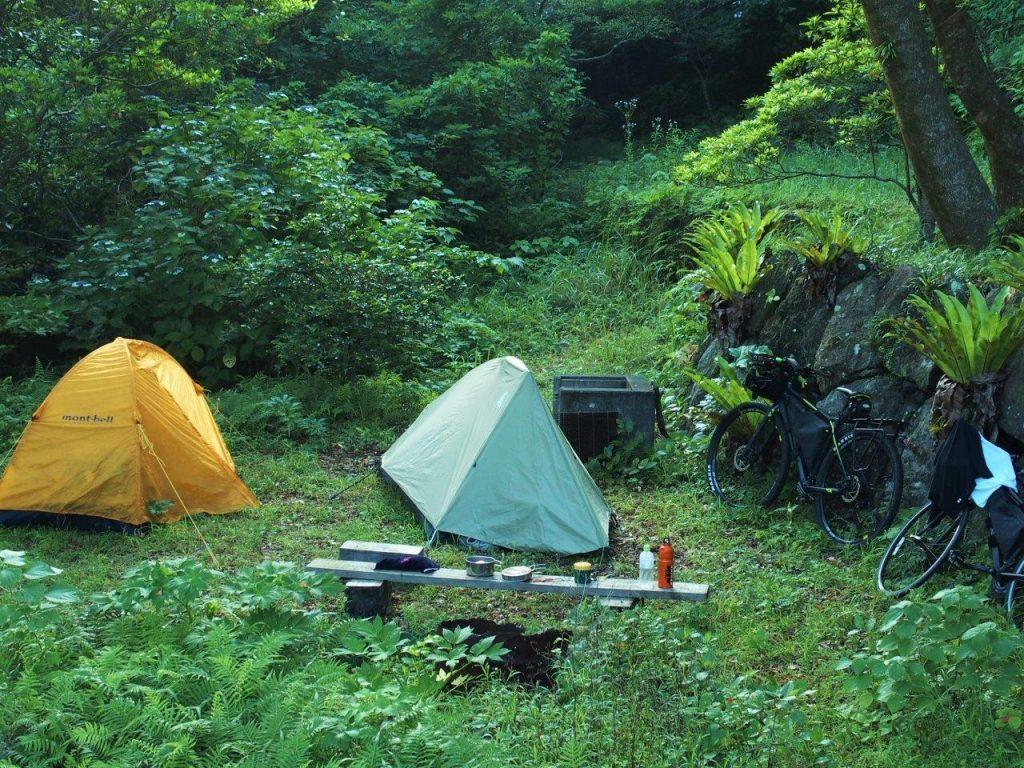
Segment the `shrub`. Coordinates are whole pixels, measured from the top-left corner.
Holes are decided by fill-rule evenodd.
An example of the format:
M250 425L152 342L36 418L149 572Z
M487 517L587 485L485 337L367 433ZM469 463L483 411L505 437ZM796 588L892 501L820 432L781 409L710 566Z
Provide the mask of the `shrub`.
M397 211L386 208L388 191L405 182L380 132L332 123L310 109L289 109L280 94L261 104L244 104L236 94L212 107L172 119L146 136L134 173L138 206L106 227L90 229L83 245L65 259L60 280L50 291L67 304L75 350L118 334L147 337L196 367L204 381L223 381L254 370L364 372L390 366L400 368L423 356L422 342L439 325L459 283L452 265L475 260L476 254L453 245L453 233L436 224L439 206L422 197ZM376 137L378 154L366 152L367 131Z
M18 667L20 663L38 651L38 644L34 636L37 632L43 638L44 631L60 619L60 606L74 603L78 598L77 593L68 586L53 582L53 578L61 574L60 570L44 563L29 560L24 551L0 550L0 636L4 636L6 660L0 662L0 670ZM48 635L50 641L58 642L55 635Z
M866 33L862 10L856 0L840 0L826 13L809 19L805 26L810 45L782 60L771 69L771 87L765 94L748 99L749 117L702 141L676 168L676 177L681 181L701 183L780 181L805 175L821 175L838 179L866 179L897 186L910 196L914 192L896 172L891 177L878 170L878 160L891 146L898 146L898 127L875 50ZM857 152L864 160L864 167L848 173L829 174L817 166L801 167L793 164L794 153L786 151L801 142L814 146L837 146Z
M467 223L467 231L491 243L497 233L507 238L522 235L526 230L512 212L539 192L558 158L574 112L582 100L582 86L574 69L568 65L569 47L565 34L547 31L524 45L520 53L500 56L494 61L469 61L424 86L398 93L387 105L396 123L405 130L399 139L417 161L445 180L462 197L473 199L485 209L478 226Z
M296 398L283 394L271 397L263 403L262 414L262 422L272 431L292 439L310 439L322 437L326 429L325 420L313 417L309 417L304 414L302 405Z
M0 251L17 256L6 260L2 271L20 289L37 274L51 275L55 260L78 240L86 226L99 224L121 208L131 192L130 167L138 157L136 143L141 135L187 103L209 103L222 83L240 75L274 74L276 68L267 51L267 44L284 25L313 8L312 0L187 0L171 3L161 0L91 4L86 12L75 4L15 0L3 3L0 32L0 162L5 177L0 189Z
M639 450L634 440L615 440L587 462L587 468L602 485L607 482L624 482L638 493L651 485L666 487L678 487L683 483L700 482L703 478L706 447L702 436L674 430L668 437L658 438L649 450Z
M468 663L495 660L504 650L488 639L468 648L460 631L411 643L393 623L341 619L322 610L342 588L335 578L312 575L290 564L264 563L229 575L186 560L148 562L131 570L118 588L76 605L61 605L62 640L54 633L40 633L30 654L20 653L21 643L1 621L0 640L7 651L0 660L0 738L6 759L16 764L201 765L233 766L272 765L411 765L441 768L498 764L498 758L466 718L465 707L441 694L461 682L461 671Z
M1024 642L1016 630L993 618L984 605L986 600L966 586L941 591L925 603L904 600L891 607L875 630L871 625L860 652L840 661L837 668L850 673L843 690L850 696L842 711L860 724L876 726L882 734L934 717L941 711L955 711L962 700L984 690L992 708L998 711L1003 725L1020 729L1021 713L1018 701L1024 685L1024 666L1021 652Z
M616 183L618 179L608 174L609 178L597 177L588 188L584 203L589 215L588 227L594 230L594 237L611 241L623 240L649 261L664 261L676 268L681 267L686 253L685 236L694 221L693 202L691 188L672 183L663 171L655 171L651 178L639 178L635 185Z

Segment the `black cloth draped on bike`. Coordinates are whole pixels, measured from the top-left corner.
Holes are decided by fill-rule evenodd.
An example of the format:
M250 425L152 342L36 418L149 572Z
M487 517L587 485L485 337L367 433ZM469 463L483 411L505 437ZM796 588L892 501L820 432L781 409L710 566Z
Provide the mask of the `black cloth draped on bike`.
M1002 563L1009 562L1019 554L1024 543L1024 505L1016 491L1016 480L1011 458L999 447L985 441L975 427L962 420L958 420L937 454L935 471L929 495L933 507L928 522L933 525L945 516L958 514L972 504L983 505L987 515L991 543L998 547Z
M933 524L944 516L959 513L968 507L978 478L989 478L993 476L985 461L981 444L981 436L975 427L962 419L955 422L948 436L937 453L934 473L929 493L932 509L929 522Z
M1006 487L1001 487L991 495L985 506L989 521L992 536L999 550L1002 563L1012 563L1016 555L1020 555L1024 541L1024 505L1016 492Z

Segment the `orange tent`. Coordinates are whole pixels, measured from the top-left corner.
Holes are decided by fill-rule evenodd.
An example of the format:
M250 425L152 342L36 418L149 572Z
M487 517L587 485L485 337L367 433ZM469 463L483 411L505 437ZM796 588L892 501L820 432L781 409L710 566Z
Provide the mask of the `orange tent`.
M259 504L235 472L235 466L203 395L203 390L167 352L148 342L119 338L84 357L61 379L31 418L0 481L0 510L42 512L103 518L130 525L175 521L187 513L223 514Z

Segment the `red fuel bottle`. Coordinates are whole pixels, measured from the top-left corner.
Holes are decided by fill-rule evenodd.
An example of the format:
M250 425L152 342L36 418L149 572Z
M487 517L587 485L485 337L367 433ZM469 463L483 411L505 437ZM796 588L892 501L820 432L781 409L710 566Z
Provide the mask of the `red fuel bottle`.
M659 588L668 589L672 588L673 582L673 567L674 551L667 537L659 547L658 552L657 575Z

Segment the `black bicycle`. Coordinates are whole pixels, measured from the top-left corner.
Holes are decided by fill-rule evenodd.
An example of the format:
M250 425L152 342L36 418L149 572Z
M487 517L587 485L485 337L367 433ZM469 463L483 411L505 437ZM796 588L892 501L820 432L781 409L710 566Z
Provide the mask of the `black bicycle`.
M839 389L844 400L838 418L829 418L808 398L814 390L815 371L788 358L754 354L745 384L754 395L770 402L749 401L734 408L723 416L710 439L707 461L707 476L712 493L724 503L769 506L779 497L794 459L798 473L797 490L800 497L814 499L816 522L831 539L847 546L873 538L889 527L897 512L902 498L903 472L897 441L903 421L871 417L871 399L865 394Z
M1005 600L1005 607L1013 623L1020 627L1024 618L1024 560L1019 549L1004 558L992 534L990 518L979 507L971 506L959 513L951 515L937 515L932 504L928 503L912 516L896 535L883 556L877 572L877 586L881 592L898 599L939 574L951 576L966 570L988 575L992 581L992 594L998 600ZM999 493L1005 493L1018 505L1022 504L1016 493L1007 489ZM987 555L990 564L984 562Z

